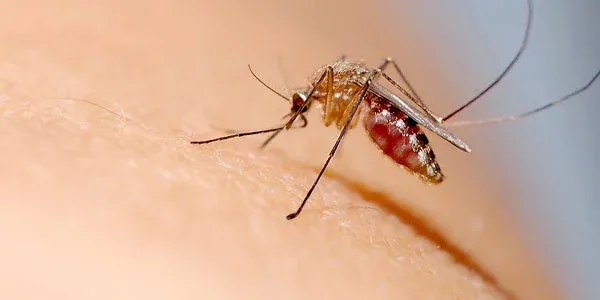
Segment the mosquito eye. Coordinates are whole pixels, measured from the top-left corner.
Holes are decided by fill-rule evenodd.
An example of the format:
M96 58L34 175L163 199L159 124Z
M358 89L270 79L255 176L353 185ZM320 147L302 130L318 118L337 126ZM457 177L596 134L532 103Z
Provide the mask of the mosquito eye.
M302 96L298 93L294 93L292 99L292 103L293 107L294 107L298 108L304 104L304 100Z

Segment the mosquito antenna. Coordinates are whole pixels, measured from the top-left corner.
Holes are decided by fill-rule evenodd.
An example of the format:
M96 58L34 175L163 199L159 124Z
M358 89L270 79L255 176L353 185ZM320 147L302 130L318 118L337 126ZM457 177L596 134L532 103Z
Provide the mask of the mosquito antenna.
M527 0L528 8L528 14L527 23L524 36L520 47L518 51L511 61L504 70L495 80L476 96L454 111L443 118L442 121L445 121L451 118L472 104L484 95L501 81L513 67L520 58L526 47L529 40L530 33L532 24L533 14L533 7L532 0Z
M256 80L260 82L260 83L271 91L287 101L290 102L290 99L281 93L277 91L273 88L268 85L256 75L249 64L248 63L248 68L250 72Z
M600 69L588 83L574 91L568 94L557 100L542 106L523 113L502 117L500 117L482 120L466 121L460 121L448 123L445 124L446 127L458 127L476 125L484 125L491 124L500 123L518 120L532 115L538 113L551 107L566 101L571 98L583 92L589 88L595 81L600 75Z

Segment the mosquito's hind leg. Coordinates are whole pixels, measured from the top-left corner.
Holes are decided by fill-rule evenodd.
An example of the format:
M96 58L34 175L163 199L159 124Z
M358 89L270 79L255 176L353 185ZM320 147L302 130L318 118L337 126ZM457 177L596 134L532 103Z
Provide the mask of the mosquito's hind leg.
M465 126L482 125L500 123L514 121L527 117L545 110L551 107L559 104L566 101L575 96L583 92L589 88L597 79L600 75L600 70L598 70L591 80L584 85L559 99L542 106L536 108L523 113L506 116L480 120L461 121L451 122L445 123L446 127L458 127Z
M406 85L411 95L407 95L410 99L422 109L431 117L439 123L441 123L442 118L433 113L421 99L416 91L412 86L407 78L404 74L399 66L393 58L388 58L377 68L383 72L382 76L388 80L392 85L398 89L404 94L406 95L407 91L403 88L390 77L384 73L386 68L391 64L392 64L399 75L401 79Z
M477 101L488 92L502 80L509 72L519 60L521 56L524 52L528 44L530 35L533 17L533 4L532 0L527 0L528 13L527 16L527 23L525 29L523 38L520 46L518 50L508 65L504 69L496 78L496 79L474 97L458 108L444 117L443 116L442 123L453 117L457 114Z
M393 65L402 80L406 85L414 98L419 102L423 102L420 98L420 97L407 78L404 74L401 69L397 63L393 58L389 57L385 59L385 61L377 68L379 69L383 72L385 72L386 68L391 64Z

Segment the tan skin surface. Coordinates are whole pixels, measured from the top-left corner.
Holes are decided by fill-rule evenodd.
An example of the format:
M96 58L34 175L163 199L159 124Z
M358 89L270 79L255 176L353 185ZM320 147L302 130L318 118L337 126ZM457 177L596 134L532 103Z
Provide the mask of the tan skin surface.
M250 78L245 63L270 65L269 78L278 78L276 60L282 43L294 49L293 41L315 38L300 21L284 22L276 4L227 6L168 1L150 5L143 1L87 6L75 1L60 4L22 1L18 7L2 3L0 10L12 12L0 21L0 93L0 179L2 183L0 209L0 299L234 299L458 299L547 298L551 292L517 239L512 239L508 220L494 215L497 210L494 205L459 213L468 204L445 198L438 210L429 208L428 195L418 199L421 209L408 199L428 187L391 164L366 139L361 144L345 141L338 166L358 156L368 157L352 171L335 167L324 177L301 217L291 222L283 218L295 209L313 180L337 132L331 129L322 134L319 116L309 114L311 132L291 132L264 152L256 149L262 140L253 138L200 147L188 145L190 138L207 138L219 135L209 125L249 128L274 125L289 108ZM390 177L407 182L400 196L386 188L385 179ZM483 230L471 230L470 220L497 220ZM51 97L77 97L107 107L117 115L89 103ZM323 45L324 56L339 51L333 43ZM289 58L288 71L305 64ZM270 28L282 35L260 35ZM303 58L312 65L313 58L314 50ZM384 53L383 48L373 48L371 53ZM509 258L499 259L498 251ZM530 276L527 283L520 276Z

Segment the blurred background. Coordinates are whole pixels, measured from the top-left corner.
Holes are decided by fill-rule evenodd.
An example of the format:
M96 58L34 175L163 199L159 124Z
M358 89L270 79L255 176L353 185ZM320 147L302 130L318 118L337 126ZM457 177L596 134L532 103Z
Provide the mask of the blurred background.
M527 8L525 0L491 1L458 0L454 1L288 1L242 1L222 3L215 1L108 1L99 3L23 0L19 6L3 2L0 26L4 43L0 50L2 75L8 78L17 69L31 77L18 79L21 90L37 90L43 95L115 100L134 117L157 114L156 128L186 131L200 137L200 130L211 136L209 125L231 128L263 128L278 122L290 107L256 82L246 70L249 63L266 82L283 91L306 84L307 77L320 66L331 62L343 54L376 67L387 56L395 58L424 100L442 116L484 89L506 66L519 47L526 24ZM599 299L600 225L597 217L600 180L600 143L597 137L600 84L567 103L521 121L482 127L458 128L453 131L471 146L473 153L465 154L438 138L428 135L447 180L439 186L427 186L383 157L359 127L348 135L328 175L391 197L394 201L387 208L409 211L440 234L457 261L493 278L506 295L521 299ZM479 102L457 116L456 120L481 119L526 111L559 98L586 83L600 67L599 2L595 0L534 0L534 19L529 46L511 74ZM316 110L309 115L309 128L281 135L269 150L319 169L338 133L334 128L324 128ZM62 59L68 74L55 75L57 65L48 57ZM238 143L259 144L260 139L247 139Z

